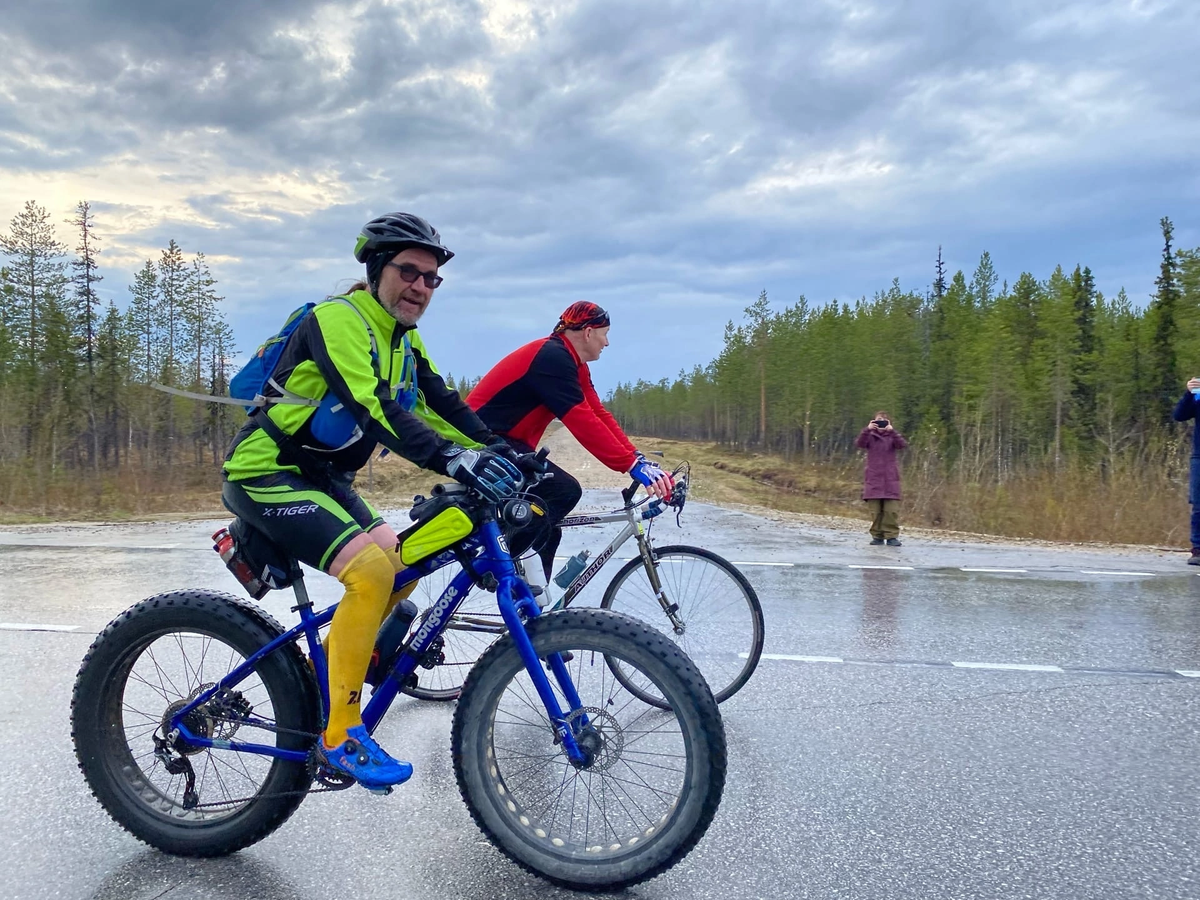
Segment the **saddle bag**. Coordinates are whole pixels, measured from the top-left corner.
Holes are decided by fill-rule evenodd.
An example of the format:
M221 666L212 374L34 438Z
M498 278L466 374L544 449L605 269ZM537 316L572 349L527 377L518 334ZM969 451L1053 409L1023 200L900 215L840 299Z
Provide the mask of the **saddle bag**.
M243 586L254 600L258 600L271 590L288 587L292 583L291 570L291 560L288 554L261 532L247 525L236 517L227 528L222 528L213 534L214 548L234 576Z

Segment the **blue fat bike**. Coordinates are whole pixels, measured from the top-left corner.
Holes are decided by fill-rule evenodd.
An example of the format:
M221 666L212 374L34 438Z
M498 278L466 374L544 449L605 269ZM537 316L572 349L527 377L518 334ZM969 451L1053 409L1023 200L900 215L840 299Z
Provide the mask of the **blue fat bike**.
M711 823L721 799L726 773L726 744L719 708L698 669L673 641L631 617L605 610L572 609L543 613L515 569L500 527L528 522L528 503L517 498L498 506L460 485L441 485L430 502L470 517L470 533L396 575L396 590L453 562L461 567L433 607L399 649L363 707L363 722L372 732L416 671L435 662L443 631L471 587L493 593L507 632L481 656L463 685L452 727L451 747L458 786L474 820L489 840L518 865L556 884L583 890L616 889L646 880L673 866L693 848ZM310 793L348 788L355 783L322 766L313 752L328 709L327 668L319 634L337 606L314 612L297 562L288 561L300 624L286 630L254 602L203 588L169 592L143 600L113 620L92 643L77 674L72 701L72 733L81 770L100 804L129 833L164 852L186 856L220 856L247 847L279 828ZM404 533L405 542L430 519L414 509L417 524ZM645 695L666 698L666 704L645 703Z

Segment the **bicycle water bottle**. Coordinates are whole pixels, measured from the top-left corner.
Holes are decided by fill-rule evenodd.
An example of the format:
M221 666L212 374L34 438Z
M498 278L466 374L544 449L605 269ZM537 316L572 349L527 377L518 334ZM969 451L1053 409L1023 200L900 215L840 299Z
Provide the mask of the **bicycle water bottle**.
M566 590L585 567L590 551L585 549L570 558L554 579L555 584Z
M254 599L260 600L271 588L260 580L237 552L237 546L234 538L224 526L212 535L215 550L230 571Z
M415 604L406 598L398 602L381 626L376 638L376 642L364 681L375 686L381 682L391 668L418 610Z

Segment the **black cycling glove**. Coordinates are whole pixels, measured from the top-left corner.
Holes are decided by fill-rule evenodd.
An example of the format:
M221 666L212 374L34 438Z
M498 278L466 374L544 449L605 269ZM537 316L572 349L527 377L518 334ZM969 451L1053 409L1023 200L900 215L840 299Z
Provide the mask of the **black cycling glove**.
M494 502L499 503L516 493L523 480L521 473L509 460L489 449L470 450L458 445L453 445L441 453L446 474L482 494Z

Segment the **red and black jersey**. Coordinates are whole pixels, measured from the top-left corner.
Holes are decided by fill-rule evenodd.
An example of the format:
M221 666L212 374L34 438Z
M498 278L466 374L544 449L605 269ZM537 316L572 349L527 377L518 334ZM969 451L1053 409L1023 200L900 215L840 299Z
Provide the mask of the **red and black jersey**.
M536 448L550 422L558 418L588 451L608 467L626 473L634 464L636 451L612 415L604 408L593 386L588 365L582 361L568 341L562 335L552 335L528 343L504 358L487 373L467 398L467 403L492 431Z

